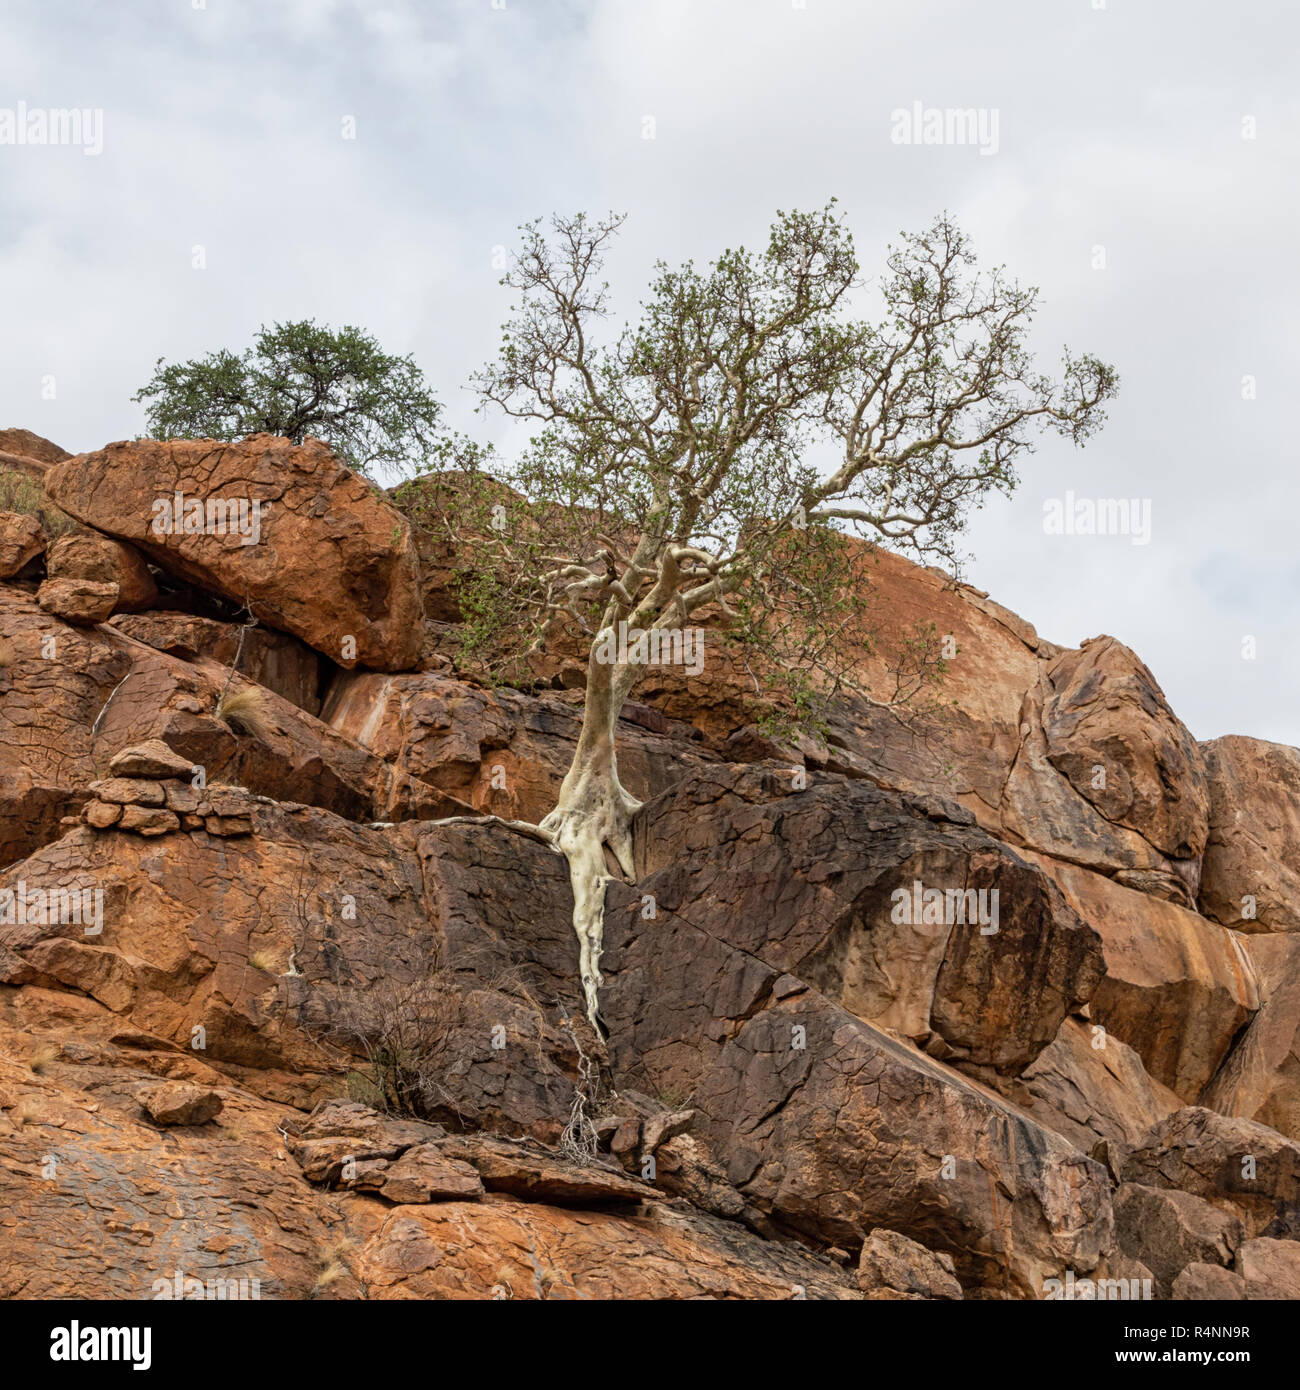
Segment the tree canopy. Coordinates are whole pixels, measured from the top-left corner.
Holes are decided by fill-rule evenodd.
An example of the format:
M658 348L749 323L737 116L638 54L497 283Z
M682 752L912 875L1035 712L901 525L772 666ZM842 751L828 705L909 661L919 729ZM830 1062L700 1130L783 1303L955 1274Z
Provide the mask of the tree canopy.
M604 255L623 218L557 217L524 225L521 249L503 282L520 295L497 357L475 379L483 401L537 427L527 448L495 471L516 495L486 485L461 491L459 527L475 555L466 583L469 609L521 651L542 646L561 628L593 637L612 624L673 627L707 606L726 615L728 638L763 650L778 680L794 687L842 688L852 656L872 641L850 587L846 532L955 567L962 528L989 494L1015 488L1017 463L1044 427L1081 443L1099 426L1119 382L1113 369L1093 356L1066 353L1056 380L1035 368L1026 342L1039 291L1016 284L1001 267L981 272L966 234L946 215L888 248L876 317L863 316L856 302L864 286L850 233L833 203L815 213L778 213L764 250L726 250L706 268L660 264L638 318L612 330L608 286L601 276ZM915 647L900 656L899 684L876 703L904 704L936 666ZM483 503L472 522L465 495Z
M447 442L440 430L441 406L431 395L413 358L386 354L373 337L350 325L335 331L309 320L261 327L252 346L240 355L224 349L202 358L168 365L160 357L153 377L131 400L145 403L151 437L236 440L253 433L269 432L299 443L309 434L323 439L353 468L366 474L386 468L400 472L414 470L445 457Z

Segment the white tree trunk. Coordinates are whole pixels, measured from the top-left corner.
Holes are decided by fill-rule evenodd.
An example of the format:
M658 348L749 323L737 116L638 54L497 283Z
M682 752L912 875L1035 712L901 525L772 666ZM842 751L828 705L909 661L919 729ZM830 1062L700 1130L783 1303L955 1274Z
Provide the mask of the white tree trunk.
M619 713L640 672L636 666L598 663L594 645L589 659L586 703L578 746L563 783L557 805L539 824L568 860L574 901L573 924L578 939L580 971L588 1017L599 1036L598 1000L605 892L610 879L603 849L607 845L625 876L634 877L630 821L641 804L625 790L618 779L615 731Z

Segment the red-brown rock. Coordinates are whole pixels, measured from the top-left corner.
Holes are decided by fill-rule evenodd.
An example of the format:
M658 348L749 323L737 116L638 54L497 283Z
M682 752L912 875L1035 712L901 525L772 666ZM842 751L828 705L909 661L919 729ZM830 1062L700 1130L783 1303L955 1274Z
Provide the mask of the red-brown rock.
M128 545L94 533L85 531L63 536L50 547L47 556L47 573L50 579L70 579L117 585L119 593L116 606L119 611L133 612L150 607L157 598L157 587L140 552Z
M52 615L76 626L94 626L105 621L111 614L119 599L119 590L117 584L70 578L52 578L42 583L36 597L41 608Z
M1221 738L1203 745L1209 779L1210 825L1200 889L1200 908L1208 917L1244 932L1300 932L1300 749L1236 736Z
M10 512L0 512L0 579L6 579L15 575L45 550L46 538L38 518L25 514Z

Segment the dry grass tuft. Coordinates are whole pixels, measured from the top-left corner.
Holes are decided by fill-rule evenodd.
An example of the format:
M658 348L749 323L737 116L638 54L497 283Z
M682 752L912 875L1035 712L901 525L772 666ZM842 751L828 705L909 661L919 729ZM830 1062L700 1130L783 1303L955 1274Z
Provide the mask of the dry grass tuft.
M269 730L269 711L263 691L255 685L247 685L240 689L226 694L219 700L215 712L216 717L227 725L234 733L255 738L265 738Z

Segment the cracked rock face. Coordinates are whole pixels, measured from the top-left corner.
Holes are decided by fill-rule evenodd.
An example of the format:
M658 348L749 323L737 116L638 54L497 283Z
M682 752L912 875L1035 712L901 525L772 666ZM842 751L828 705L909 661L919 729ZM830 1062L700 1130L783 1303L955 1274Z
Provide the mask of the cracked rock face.
M357 1299L1041 1299L1052 1280L1145 1279L1170 1299L1297 1297L1300 1254L1299 754L1249 738L1194 743L1138 657L1110 637L1062 650L982 593L880 551L860 553L861 592L887 643L923 619L954 639L943 716L902 725L852 697L834 706L826 741L765 736L748 674L711 653L701 678L657 668L618 721L619 770L636 799L633 878L607 887L601 1003L607 1038L585 1020L565 859L487 815L535 822L553 808L582 720L574 651L548 653L532 689L492 689L447 655L458 650L451 553L418 561L404 518L315 441L134 442L75 457L25 431L3 431L0 458L90 527L46 551L27 516L0 532L23 563L0 583L0 1271L2 1297L235 1297ZM153 501L177 491L269 501L259 543L203 533L152 534ZM231 692L246 696L243 722L216 713ZM886 678L875 655L857 677Z

